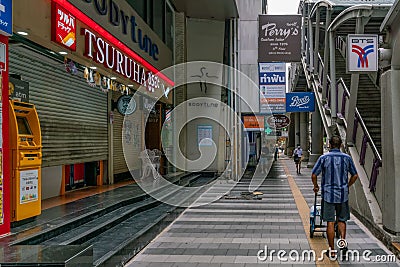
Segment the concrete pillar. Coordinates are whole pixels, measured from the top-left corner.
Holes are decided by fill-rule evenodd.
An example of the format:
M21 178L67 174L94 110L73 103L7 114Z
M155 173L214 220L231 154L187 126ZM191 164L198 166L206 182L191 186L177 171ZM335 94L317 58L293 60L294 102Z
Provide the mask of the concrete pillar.
M330 107L331 111L332 125L335 125L337 116L337 101L336 80L336 64L335 55L336 49L335 44L336 46L335 39L336 35L335 31L329 31L329 42L330 64L330 77L331 81L330 86Z
M327 30L331 22L331 9L327 8L327 11L325 25L325 37L324 56L324 68L322 86L322 100L325 104L327 96L326 93L327 82L327 78L329 67L329 34Z
M299 112L299 117L300 123L299 121L300 127L300 145L303 150L303 161L308 161L309 156L307 143L308 135L308 122L307 118L309 113L305 112L301 112L300 114Z
M296 123L295 114L297 113L290 113L290 123L288 127L289 133L288 140L286 146L286 153L288 156L292 156L294 148L296 144L296 129L295 125Z
M308 35L307 40L308 38L307 45L307 57L308 61L307 61L309 68L310 73L311 75L314 71L315 66L314 63L314 56L313 31L313 24L311 19L308 19Z
M289 126L288 127L288 141L286 145L286 152L288 156L291 156L295 147L296 143L295 142L296 131L295 126L295 113L291 113L290 116L290 120L291 122Z
M295 113L295 145L296 147L299 143L300 145L300 113Z
M315 77L318 73L317 72L318 66L319 60L318 62L319 48L320 29L320 14L319 9L317 9L316 14L316 24L314 38L315 39L314 42L314 69L313 73Z
M383 223L384 229L394 234L400 234L400 121L398 118L398 114L400 114L400 90L398 90L398 86L400 83L400 70L394 69L392 64L392 70L387 72L382 75L382 91L382 129L386 129L382 133L382 144L383 150L382 161L383 175L379 178L384 178L384 181L377 181L383 183L382 223Z
M316 111L312 113L312 127L311 136L312 140L311 147L311 154L309 158L308 167L313 167L319 157L319 156L323 154L323 128L321 116L319 112L317 111Z
M355 111L357 101L359 82L359 74L355 73L351 75L351 84L345 86L350 86L349 112L348 113L346 119L347 122L346 143L347 146L353 146L354 144L353 139L352 141L354 127ZM359 34L363 34L364 32L364 24L362 18L358 17L356 23L356 33Z

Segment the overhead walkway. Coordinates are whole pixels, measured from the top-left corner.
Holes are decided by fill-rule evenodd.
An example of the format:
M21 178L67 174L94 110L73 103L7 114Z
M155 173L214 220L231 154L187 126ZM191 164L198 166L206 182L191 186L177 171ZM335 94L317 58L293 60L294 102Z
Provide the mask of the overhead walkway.
M351 191L356 197L350 202L352 210L378 237L383 239L389 245L400 241L398 237L389 234L382 225L382 212L384 204L384 180L382 168L383 163L382 156L383 147L382 142L381 104L382 94L380 86L380 72L364 74L351 74L347 72L346 67L348 49L347 36L354 33L380 34L380 26L395 1L385 0L370 1L366 4L361 4L357 1L322 0L308 2L302 0L299 11L303 14L305 33L302 62L295 64L297 72L291 75L293 81L292 90L298 90L296 83L301 77L305 77L309 91L316 93L317 111L320 115L325 135L311 133L312 143L325 136L329 137L338 133L344 141L344 150L351 155L356 165L360 178ZM317 153L311 152L315 154L321 154L322 150Z
M285 263L291 266L336 266L343 265L398 266L398 263L385 263L369 262L365 260L355 261L331 261L325 256L319 261L289 259L288 255L302 255L303 251L314 250L317 256L321 255L322 250L328 247L326 239L319 233L313 239L309 238L309 207L314 199L312 190L310 169L302 168L302 175L297 175L293 161L288 158L280 158L273 166L269 174L258 190L263 193L262 199L256 199L244 197L242 192L248 192L249 185L252 173L248 172L242 180L230 191L226 192L226 186L216 185L200 197L198 202L206 203L208 199L216 194L221 194L221 198L217 201L198 207L189 208L132 260L125 266L140 267L169 267L173 266L192 267L224 267L277 266ZM348 236L349 248L353 249L362 254L366 249L371 250L371 260L375 260L377 255L392 255L356 218L352 217L348 224ZM277 253L278 249L287 253L283 260L278 258ZM272 258L265 257L265 247L272 254Z

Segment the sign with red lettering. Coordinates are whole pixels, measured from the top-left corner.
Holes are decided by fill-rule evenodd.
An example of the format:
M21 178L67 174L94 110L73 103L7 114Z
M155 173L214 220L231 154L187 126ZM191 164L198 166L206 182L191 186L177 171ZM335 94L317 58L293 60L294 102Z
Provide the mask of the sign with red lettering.
M52 19L51 23L52 29L52 41L57 43L67 48L72 51L76 51L76 19L70 12L54 2L52 2Z

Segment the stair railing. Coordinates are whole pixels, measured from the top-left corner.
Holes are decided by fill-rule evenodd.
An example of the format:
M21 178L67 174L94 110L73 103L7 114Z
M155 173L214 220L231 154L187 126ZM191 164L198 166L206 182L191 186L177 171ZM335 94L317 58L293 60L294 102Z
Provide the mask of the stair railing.
M342 77L337 82L337 98L338 96L337 106L340 107L340 111L337 115L341 120L345 121L345 119L347 116L349 105L350 93ZM339 112L339 109L337 109L338 110Z
M366 166L366 155L371 152L374 158L371 167L370 165L371 170L371 174L369 178L370 183L369 184L369 188L371 192L375 192L376 188L377 180L379 173L379 168L382 167L382 159L376 146L374 143L368 130L357 108L356 107L355 114L354 126L353 135L353 142L357 147L357 139L359 139L358 130L358 126L361 126L362 133L362 141L360 149L360 164L366 169L368 169L368 166Z
M340 53L341 53L344 58L346 58L347 51L346 53L347 46L345 38L341 36L338 36L336 39L336 49L338 49Z

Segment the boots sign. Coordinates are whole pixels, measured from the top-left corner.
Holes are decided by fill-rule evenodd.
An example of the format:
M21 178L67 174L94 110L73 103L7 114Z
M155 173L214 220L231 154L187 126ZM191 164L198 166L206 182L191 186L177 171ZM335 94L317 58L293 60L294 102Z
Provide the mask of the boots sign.
M313 92L296 92L294 93L287 93L286 96L286 111L289 112L314 112L315 110L315 96Z
M259 29L258 54L259 62L300 62L301 58L301 15L259 15Z

